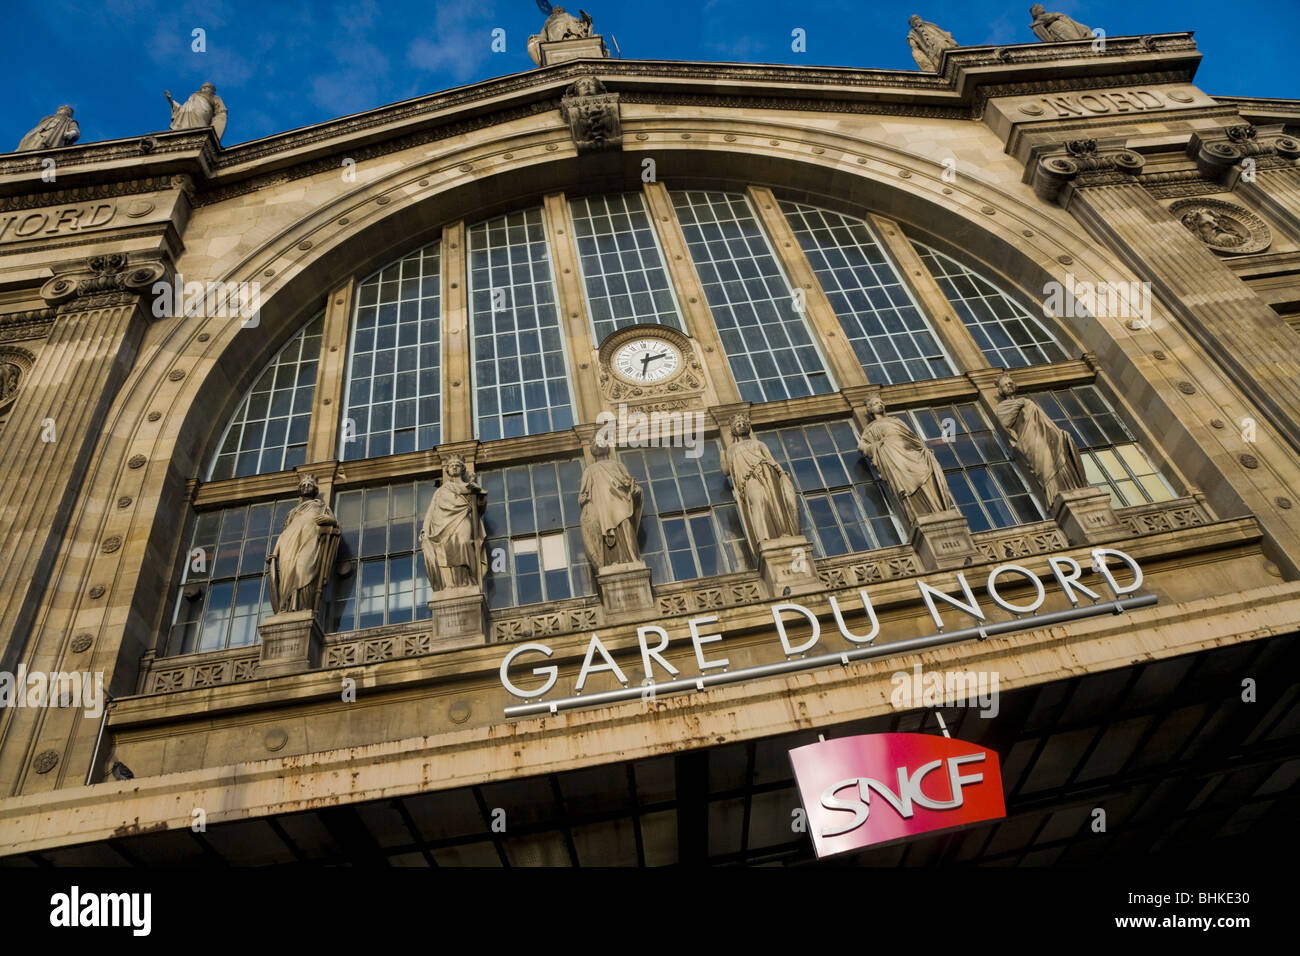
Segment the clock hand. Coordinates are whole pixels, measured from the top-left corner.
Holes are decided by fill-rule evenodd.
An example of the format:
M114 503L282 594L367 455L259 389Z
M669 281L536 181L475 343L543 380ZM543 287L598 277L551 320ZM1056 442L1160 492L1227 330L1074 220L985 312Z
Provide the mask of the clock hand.
M648 355L643 356L642 363L642 377L645 378L647 373L648 364L652 356Z

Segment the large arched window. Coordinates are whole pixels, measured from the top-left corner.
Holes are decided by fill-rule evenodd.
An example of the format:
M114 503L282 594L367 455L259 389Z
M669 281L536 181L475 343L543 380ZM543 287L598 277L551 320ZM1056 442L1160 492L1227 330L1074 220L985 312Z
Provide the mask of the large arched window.
M343 460L379 457L435 447L441 441L441 288L439 243L431 243L374 274L357 286L355 310L351 329L346 390L347 410L340 435Z
M674 191L672 198L740 395L745 401L764 402L828 392L834 387L801 310L797 306L789 284L745 195L715 191Z
M565 344L557 308L549 248L540 208L531 208L476 224L468 229L469 283L473 338L476 437L485 440L537 434L572 427L574 420Z
M320 352L323 316L317 316L286 344L264 369L227 424L217 452L210 464L207 475L209 481L262 474L291 469L305 462L310 420Z
M608 410L590 348L616 330L639 325L676 328L697 344L715 382L730 375L741 400L758 407L755 432L791 477L799 497L800 525L820 560L902 545L908 532L886 485L858 449L858 432L843 410L814 397L835 390L823 350L849 343L869 385L882 388L889 408L935 452L954 500L975 534L1045 520L1048 503L1011 449L987 396L964 374L979 352L995 368L1037 367L1026 394L1075 437L1090 483L1108 490L1115 508L1151 505L1177 495L1107 396L1103 376L1084 384L1065 337L979 263L961 261L897 230L800 200L780 199L777 218L760 218L749 194L723 190L669 191L655 184L645 190L569 197L471 223L399 257L354 283L351 294L298 330L265 365L221 432L198 493L166 654L200 653L255 644L258 622L268 611L265 560L293 503L298 471L315 470L343 530L336 571L328 584L322 621L330 633L430 622L430 591L419 543L423 515L440 478L418 454L449 445L477 447L489 560L483 588L491 613L598 598L580 530L577 494L584 466L577 408ZM644 491L638 546L656 588L717 576L757 573L730 483L720 471L721 439L695 433L690 444L618 448L617 455ZM693 263L709 309L682 311L681 268L668 269L667 248ZM835 315L807 312L787 277L810 270ZM938 322L944 298L962 322ZM861 382L844 397L862 406ZM443 394L464 398L444 408ZM557 283L568 272L581 283Z
M839 320L844 333L871 382L889 384L942 377L953 373L953 368L935 334L865 221L801 203L781 202L781 206Z

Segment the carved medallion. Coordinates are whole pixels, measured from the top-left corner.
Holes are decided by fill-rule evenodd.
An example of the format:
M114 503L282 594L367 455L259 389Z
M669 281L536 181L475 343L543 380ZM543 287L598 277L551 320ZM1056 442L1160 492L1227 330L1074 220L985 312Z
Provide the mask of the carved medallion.
M47 749L38 754L33 761L33 769L39 774L45 774L52 770L57 764L60 756L53 750Z
M31 369L34 361L34 355L26 350L18 348L0 348L0 415L8 410L12 404L23 381Z
M1251 212L1237 205L1220 200L1196 198L1174 202L1169 207L1170 213L1207 246L1216 252L1227 255L1244 255L1263 251L1271 245L1271 232L1263 220Z
M75 636L71 643L71 650L75 653L83 653L91 646L92 640L90 634L82 634Z

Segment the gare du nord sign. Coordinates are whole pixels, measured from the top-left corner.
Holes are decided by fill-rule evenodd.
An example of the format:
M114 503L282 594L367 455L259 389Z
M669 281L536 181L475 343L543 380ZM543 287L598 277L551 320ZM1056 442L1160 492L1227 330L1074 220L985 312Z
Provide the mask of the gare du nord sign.
M828 599L834 626L849 648L807 656L821 642L822 619L809 608L793 602L771 604L772 627L785 661L731 670L720 646L724 641L717 615L693 616L685 624L699 674L689 677L663 656L673 639L665 627L650 623L636 627L643 681L635 685L596 632L592 634L569 695L540 701L561 683L560 664L538 664L536 658L552 658L554 649L540 641L517 644L506 653L499 668L500 683L511 696L529 702L505 707L505 717L514 718L702 690L715 684L736 683L821 667L846 666L855 661L900 654L974 638L982 640L995 635L1154 605L1158 600L1155 594L1135 595L1143 582L1143 571L1135 559L1116 548L1091 549L1092 569L1101 580L1092 583L1109 591L1109 598L1081 581L1085 569L1073 557L1058 555L1047 558L1054 585L1071 604L1066 610L1038 614L1047 598L1047 587L1035 572L1017 564L1002 564L990 570L983 588L988 600L1014 618L992 622L963 571L956 574L959 593L948 593L919 578L914 583L937 628L936 634L875 645L881 626L867 588L857 592L870 629L856 634L846 625L844 614L834 593ZM589 678L597 673L611 673L622 689L583 694ZM971 618L975 624L946 632L939 602ZM1011 587L1011 581L1034 588L1034 599L1026 603L1011 603L999 590ZM799 619L811 629L807 637L794 644L787 627ZM1108 561L1116 558L1132 578L1124 584L1119 581ZM542 679L540 684L520 686L522 668L531 662L530 677Z

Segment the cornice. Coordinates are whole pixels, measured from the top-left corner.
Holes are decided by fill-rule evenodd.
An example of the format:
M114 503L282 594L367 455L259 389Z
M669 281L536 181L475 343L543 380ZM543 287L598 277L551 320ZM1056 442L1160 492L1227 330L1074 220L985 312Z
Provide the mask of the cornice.
M565 88L579 76L594 75L625 102L712 105L740 110L773 109L942 117L979 116L989 96L1133 82L1173 82L1190 80L1201 57L1189 32L1151 36L1107 38L1104 50L1093 50L1091 42L957 48L945 54L942 74L897 70L641 60L578 60L495 78L221 149L211 130L168 132L0 157L0 195L24 204L52 194L38 183L44 158L55 158L64 189L120 188L111 182L129 168L132 183L183 171L192 174L201 205L336 166L340 157L368 158L557 108Z

